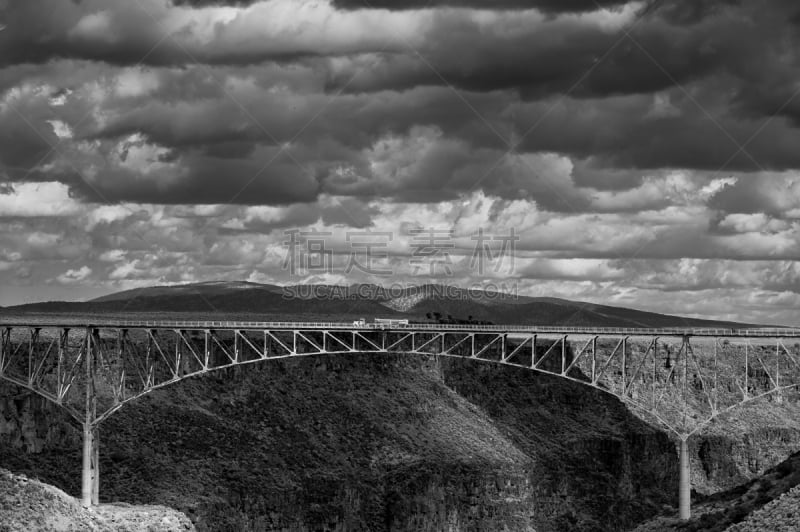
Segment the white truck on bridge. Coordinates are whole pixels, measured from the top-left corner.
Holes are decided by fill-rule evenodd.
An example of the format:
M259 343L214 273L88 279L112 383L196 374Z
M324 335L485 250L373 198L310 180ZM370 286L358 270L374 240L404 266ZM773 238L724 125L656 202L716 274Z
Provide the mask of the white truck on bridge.
M381 328L387 328L403 326L409 326L409 319L373 318L375 319L371 325L367 323L366 319L360 318L359 320L353 321L353 327L366 327L373 326Z

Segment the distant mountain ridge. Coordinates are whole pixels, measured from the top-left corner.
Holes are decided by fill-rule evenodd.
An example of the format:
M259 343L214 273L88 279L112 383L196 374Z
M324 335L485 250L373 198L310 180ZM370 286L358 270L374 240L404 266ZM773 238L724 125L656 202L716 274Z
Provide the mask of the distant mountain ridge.
M432 284L389 288L371 284L335 285L314 284L282 286L241 281L220 281L167 286L144 287L117 292L85 302L68 302L60 301L26 304L0 309L1 313L96 314L138 314L179 313L197 318L201 316L245 316L252 319L293 319L298 318L340 320L356 317L403 317L416 321L462 322L467 320L507 324L628 327L748 327L754 325L720 320L690 318L626 308L547 297L534 297Z
M236 290L262 290L275 293L281 293L282 287L275 285L256 283L245 281L212 281L179 285L170 285L136 288L113 293L90 300L89 303L97 303L124 300L140 297L152 297L164 295L172 296L195 293L214 294L221 294Z

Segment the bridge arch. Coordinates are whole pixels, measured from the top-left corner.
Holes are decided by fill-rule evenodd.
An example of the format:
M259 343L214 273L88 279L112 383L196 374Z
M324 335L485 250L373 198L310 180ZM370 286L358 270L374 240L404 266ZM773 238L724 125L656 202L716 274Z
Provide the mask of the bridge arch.
M762 331L760 336L752 331L707 331L672 329L529 328L496 326L483 327L430 325L387 328L341 324L182 322L129 322L82 325L33 324L4 326L0 354L0 377L63 407L84 430L83 503L89 505L98 500L98 444L100 424L125 405L157 389L206 373L265 361L331 354L398 354L452 357L519 368L585 385L613 396L639 414L673 433L678 438L681 469L680 516L689 517L688 438L727 412L760 398L796 389L800 381L800 355L791 352L779 338L800 336L800 330ZM719 337L745 337L749 343L753 336L778 341L772 361L763 351L745 352L743 375L739 363L729 375L717 370L718 347L730 350L729 342L719 346ZM757 358L762 372L775 386L752 393L747 379ZM713 360L708 350L698 356L692 337L713 338ZM703 415L686 424L687 406ZM695 396L705 396L709 404L698 403Z

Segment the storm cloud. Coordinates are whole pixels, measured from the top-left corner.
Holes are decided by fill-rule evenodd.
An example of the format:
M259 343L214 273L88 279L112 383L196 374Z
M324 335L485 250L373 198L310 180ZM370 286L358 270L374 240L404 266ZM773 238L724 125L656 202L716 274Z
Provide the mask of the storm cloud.
M800 297L794 260L800 259L800 86L800 8L792 1L460 0L175 0L0 1L0 239L0 279L9 286L85 287L87 293L157 283L230 278L274 282L299 282L283 271L285 231L313 229L328 234L339 267L348 262L348 232L392 233L389 251L399 279L420 280L405 263L412 247L409 230L426 226L452 229L456 237L453 278L432 276L431 281L469 284L482 278L468 267L474 233L481 228L498 236L513 227L519 236L516 270L505 275L526 293L634 305L660 311L680 311L679 296L703 291L720 304L697 304L690 312L732 319L796 322L793 307ZM351 279L339 272L303 278L324 282L382 281L365 275ZM751 301L755 293L776 304L774 313ZM653 307L654 294L663 296L665 308Z

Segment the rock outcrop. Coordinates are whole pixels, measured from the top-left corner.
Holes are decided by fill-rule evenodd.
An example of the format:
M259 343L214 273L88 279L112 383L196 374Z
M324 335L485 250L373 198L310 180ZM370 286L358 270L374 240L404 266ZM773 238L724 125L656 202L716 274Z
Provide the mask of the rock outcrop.
M749 515L744 521L728 528L726 532L761 532L765 531L776 532L794 532L798 530L800 521L800 486L798 486Z
M39 453L48 448L74 447L80 444L78 434L64 422L64 411L56 405L40 396L3 384L0 388L0 446L30 453Z
M81 507L79 501L53 486L0 469L0 530L7 532L148 532L156 530L166 532L190 532L196 530L190 520L183 514L175 510L161 506L137 506L122 504L105 504L89 509Z

